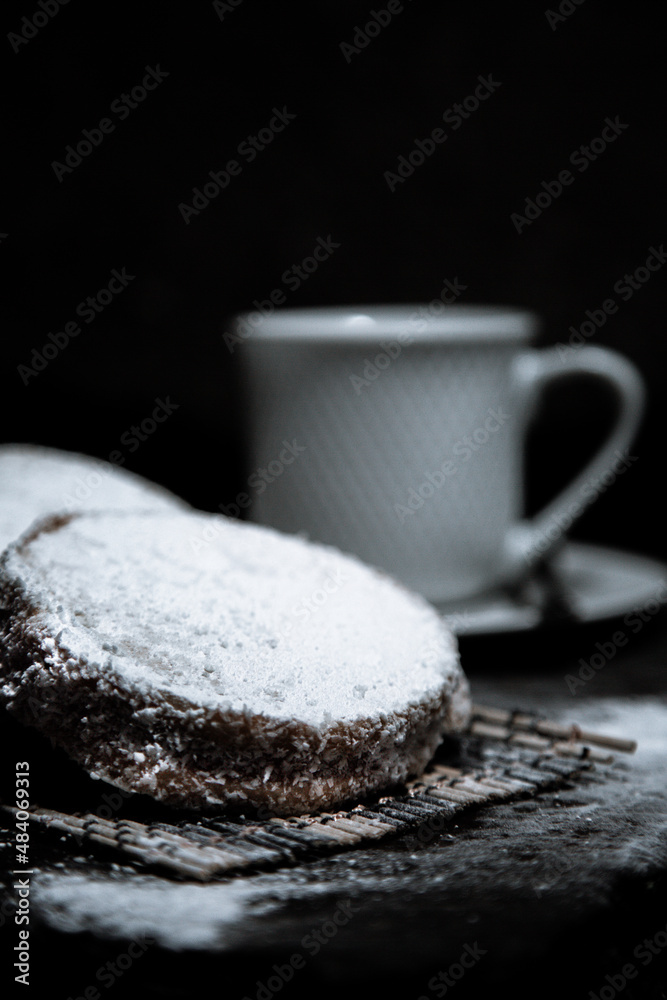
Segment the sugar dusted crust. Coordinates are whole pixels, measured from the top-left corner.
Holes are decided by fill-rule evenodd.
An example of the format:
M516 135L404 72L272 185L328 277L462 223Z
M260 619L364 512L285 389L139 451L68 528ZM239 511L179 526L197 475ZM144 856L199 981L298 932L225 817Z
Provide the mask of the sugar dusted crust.
M0 565L0 601L10 611L0 639L0 699L23 722L37 727L92 773L125 790L143 792L174 805L201 809L249 805L281 815L330 807L421 774L445 733L461 729L469 719L470 696L452 638L428 604L354 560L325 548L211 515L85 515L47 523L9 549ZM212 555L191 558L199 573L190 583L175 639L168 636L158 654L170 662L147 662L152 630L138 617L131 629L132 590L145 582L146 562L155 561L154 573L162 572L161 541L212 523L221 530ZM94 593L86 607L76 605L94 569L80 571L75 559L93 558L95 574L117 579L105 564L134 550L143 535L153 554L139 553L122 575L129 597L108 596L115 613L108 624ZM281 624L287 607L303 593L298 572L308 575L309 594L324 572L346 576L347 586L292 636ZM225 566L228 595L210 594L209 577L225 557L237 565L236 584ZM254 582L263 558L270 585ZM218 629L200 636L210 615L217 615ZM164 611L155 628L168 628L173 613ZM185 548L176 546L175 563L188 562ZM220 651L216 643L219 630L229 639ZM63 585L63 558L72 579ZM174 668L185 648L192 654ZM249 619L240 615L254 601ZM131 580L142 565L142 580ZM216 666L210 671L209 651Z
M12 443L0 445L0 551L17 538L35 519L47 516L52 512L101 508L120 509L152 509L187 508L185 502L161 487L121 467L93 457L42 446Z

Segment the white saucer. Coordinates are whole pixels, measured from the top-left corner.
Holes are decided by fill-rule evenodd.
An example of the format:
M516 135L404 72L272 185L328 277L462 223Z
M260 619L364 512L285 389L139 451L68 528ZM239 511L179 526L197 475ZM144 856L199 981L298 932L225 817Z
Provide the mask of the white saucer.
M667 604L667 565L647 557L613 549L571 541L550 562L552 583L559 599L560 611L554 614L545 598L545 584L527 584L522 595L516 598L507 593L497 592L436 607L456 634L460 636L529 631L553 623L591 623L630 614L646 605L646 613L653 614Z

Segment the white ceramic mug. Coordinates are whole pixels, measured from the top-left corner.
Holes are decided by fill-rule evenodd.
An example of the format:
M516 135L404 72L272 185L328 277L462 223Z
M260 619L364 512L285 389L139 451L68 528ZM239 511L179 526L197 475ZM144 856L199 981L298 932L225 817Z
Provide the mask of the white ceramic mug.
M234 326L247 393L253 473L248 480L248 516L255 521L331 544L385 570L436 603L462 598L520 579L560 541L571 524L621 470L643 409L643 384L636 370L625 358L605 348L586 346L565 353L557 348L536 349L528 346L539 325L532 314L508 308L449 306L436 315L431 307L415 305L278 310L258 323L255 315L235 317ZM605 444L570 485L537 516L527 521L523 516L523 447L527 425L541 389L547 382L574 373L596 376L611 386L619 399L619 416Z

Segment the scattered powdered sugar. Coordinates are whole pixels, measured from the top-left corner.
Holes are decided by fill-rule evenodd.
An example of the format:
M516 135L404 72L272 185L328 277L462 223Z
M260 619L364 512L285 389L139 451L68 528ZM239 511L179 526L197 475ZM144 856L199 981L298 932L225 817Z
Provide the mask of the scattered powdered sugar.
M215 707L241 714L261 714L280 719L296 718L313 725L398 712L439 694L448 680L453 686L460 673L454 640L432 608L391 580L337 550L217 515L189 512L105 512L74 515L69 522L10 547L5 557L5 576L19 581L36 612L45 663L58 649L58 659L72 675L99 678L130 692L165 698L176 715Z
M126 867L113 866L110 872L37 871L31 882L31 901L41 920L60 932L72 933L89 932L100 938L125 939L140 937L150 938L160 947L173 950L226 951L247 943L252 928L264 926L296 899L300 904L315 905L321 900L335 900L334 910L340 900L365 889L378 891L377 876L354 870L355 858L348 858L351 867L321 881L314 881L305 870L293 869L210 884L176 883L154 875L141 875ZM383 891L398 891L401 887L401 874L383 879Z
M254 912L263 912L274 908L276 904L262 903L263 891L241 881L203 886L173 883L153 876L137 876L135 872L93 876L50 872L37 874L32 881L31 890L32 902L46 923L64 932L92 931L100 937L117 938L150 937L163 947L175 949L209 949L233 942L235 928L252 903Z

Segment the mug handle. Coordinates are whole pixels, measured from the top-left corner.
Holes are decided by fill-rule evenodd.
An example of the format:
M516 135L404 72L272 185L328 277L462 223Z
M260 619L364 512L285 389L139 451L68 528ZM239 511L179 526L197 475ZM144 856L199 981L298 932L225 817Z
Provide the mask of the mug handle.
M645 394L643 380L634 365L616 351L596 346L581 346L574 357L563 357L559 347L529 350L521 353L516 360L514 373L525 412L531 413L543 389L550 382L576 374L595 376L611 386L619 402L619 415L606 441L575 479L553 500L531 519L519 522L508 531L505 543L506 569L505 582L514 582L525 576L554 549L571 526L597 497L605 474L616 472L615 468L635 437L644 410Z

